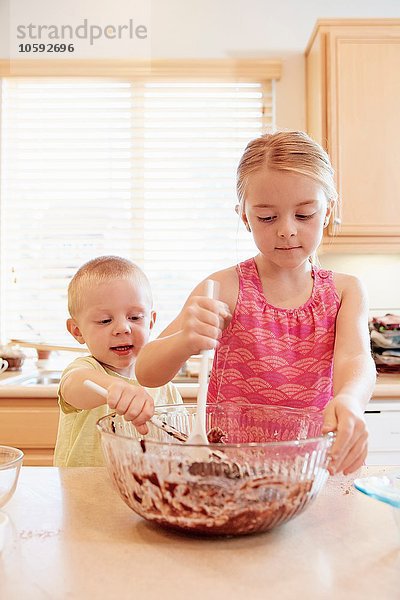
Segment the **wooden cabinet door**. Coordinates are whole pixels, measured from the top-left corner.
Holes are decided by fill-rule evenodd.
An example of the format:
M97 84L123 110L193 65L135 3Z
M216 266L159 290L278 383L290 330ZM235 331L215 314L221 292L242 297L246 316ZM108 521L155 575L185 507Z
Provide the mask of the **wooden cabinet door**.
M307 54L308 125L310 133L327 149L336 173L336 181L340 199L339 212L340 226L332 225L327 232L329 249L329 241L338 251L392 251L400 248L400 22L396 20L397 25L323 26L317 34Z
M0 443L20 448L24 453L23 465L28 466L52 466L54 450L57 434L59 415L59 410L56 398L30 398L0 397Z

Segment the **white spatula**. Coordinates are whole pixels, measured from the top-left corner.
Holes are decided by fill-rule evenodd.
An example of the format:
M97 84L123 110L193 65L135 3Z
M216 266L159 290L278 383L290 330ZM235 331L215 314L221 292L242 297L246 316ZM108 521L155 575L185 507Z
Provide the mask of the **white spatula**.
M197 448L193 447L191 450L191 454L194 459L200 461L209 459L211 453L209 449L201 446L209 445L206 429L206 406L208 386L208 375L210 350L203 350L201 353L199 376L199 385L197 399L197 407L195 420L193 428L186 443L194 445L202 445ZM206 280L206 296L213 299L214 289L214 280Z

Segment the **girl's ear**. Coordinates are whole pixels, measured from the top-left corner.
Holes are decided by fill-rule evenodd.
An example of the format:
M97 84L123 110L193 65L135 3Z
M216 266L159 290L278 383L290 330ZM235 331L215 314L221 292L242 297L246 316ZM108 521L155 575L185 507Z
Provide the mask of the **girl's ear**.
M157 313L155 311L151 311L150 320L150 330L152 329L156 321Z
M71 318L68 318L66 322L67 329L72 336L81 344L85 344L85 341L76 322Z
M247 230L247 231L251 232L251 229L249 224L245 213L242 209L241 205L237 204L236 203L235 210L235 211L239 216L243 222Z
M329 200L328 203L325 217L324 222L324 228L328 226L332 213L334 206L334 202L333 200Z

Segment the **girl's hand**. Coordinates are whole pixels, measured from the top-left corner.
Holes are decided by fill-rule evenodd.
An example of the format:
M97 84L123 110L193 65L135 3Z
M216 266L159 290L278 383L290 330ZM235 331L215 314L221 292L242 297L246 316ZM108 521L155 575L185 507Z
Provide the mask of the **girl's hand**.
M108 390L107 403L110 408L116 411L119 415L123 415L126 420L132 422L140 434L144 435L148 433L148 429L146 422L154 415L154 403L153 399L144 388L138 385L134 385L126 382L117 380L109 385L107 389Z
M354 407L348 397L342 397L338 395L326 407L324 413L324 422L322 433L336 432L336 438L330 452L331 460L328 469L331 475L342 471L345 476L355 471L364 464L368 449L368 433L363 415L360 411L360 406Z
M183 308L179 319L181 327L180 333L186 346L191 354L198 354L200 351L213 349L217 346L218 340L221 336L224 328L231 319L231 315L228 306L223 302L203 296L192 296Z

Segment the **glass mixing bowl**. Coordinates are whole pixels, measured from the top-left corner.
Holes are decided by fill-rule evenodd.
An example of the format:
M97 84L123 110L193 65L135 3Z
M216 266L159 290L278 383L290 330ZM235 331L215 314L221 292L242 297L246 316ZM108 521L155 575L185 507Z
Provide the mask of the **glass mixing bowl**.
M302 512L317 495L327 478L327 452L333 440L333 434L321 435L322 414L306 412L284 407L224 403L207 406L207 431L217 427L223 429L225 443L206 446L211 452L206 460L196 459L195 447L178 442L149 422L149 433L143 438L132 425L117 415L108 415L98 421L106 464L112 480L126 504L142 517L161 525L202 534L215 535L236 535L265 531L285 522ZM157 416L180 431L189 434L194 421L196 405L185 404L155 407Z
M4 506L11 498L15 491L24 454L21 450L13 447L5 446L0 445L0 507Z

